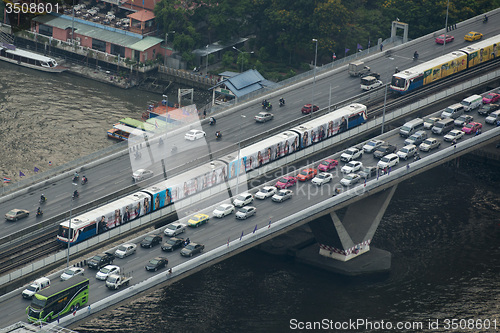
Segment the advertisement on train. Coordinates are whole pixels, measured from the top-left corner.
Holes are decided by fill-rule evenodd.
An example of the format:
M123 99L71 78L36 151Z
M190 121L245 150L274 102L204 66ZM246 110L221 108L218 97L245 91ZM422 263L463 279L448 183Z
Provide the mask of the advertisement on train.
M440 79L444 78L448 76L466 69L467 67L467 54L463 54L452 60L449 60L434 66L424 71L424 85L428 84Z
M261 142L257 147L255 145L249 149L244 149L242 153L245 164L245 170L248 171L262 166L282 157L295 152L298 148L298 142L299 136L295 133L288 131L274 136Z
M469 68L494 59L500 55L499 45L500 41L500 37L495 38L491 38L487 40L477 43L465 48L461 49L461 51L468 53L468 66Z

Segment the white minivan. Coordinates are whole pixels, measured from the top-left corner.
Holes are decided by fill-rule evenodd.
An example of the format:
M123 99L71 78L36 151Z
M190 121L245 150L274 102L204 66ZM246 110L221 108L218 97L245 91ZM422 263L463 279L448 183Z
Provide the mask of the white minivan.
M50 281L47 277L43 277L36 280L29 285L22 293L23 298L30 299L38 292L50 286Z
M456 119L462 115L465 111L465 106L461 104L458 103L456 104L451 105L444 110L443 111L441 115L441 118L449 118Z
M465 108L465 110L466 112L474 110L478 108L483 104L482 101L482 96L478 95L473 95L471 96L470 96L461 101L460 105L461 103Z

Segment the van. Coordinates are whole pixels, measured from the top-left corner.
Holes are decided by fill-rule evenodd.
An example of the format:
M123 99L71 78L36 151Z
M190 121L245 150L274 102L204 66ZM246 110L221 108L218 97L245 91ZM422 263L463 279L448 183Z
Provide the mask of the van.
M464 112L465 111L466 112L474 110L478 108L482 105L482 96L478 95L473 95L471 96L470 96L461 101L461 103L465 108Z
M462 115L465 111L465 106L459 103L455 104L454 104L448 107L442 112L441 117L442 118L450 118L455 119Z
M485 122L489 124L494 124L498 121L500 121L500 110L492 112L489 116L485 118Z
M443 135L445 134L454 128L454 119L452 118L448 118L437 122L432 128L432 133L437 134Z
M400 135L403 137L408 137L420 129L423 129L424 123L423 119L419 118L416 118L404 124L400 129Z
M37 293L43 289L44 289L50 286L50 281L47 277L43 277L36 280L29 285L22 293L23 298L30 299Z

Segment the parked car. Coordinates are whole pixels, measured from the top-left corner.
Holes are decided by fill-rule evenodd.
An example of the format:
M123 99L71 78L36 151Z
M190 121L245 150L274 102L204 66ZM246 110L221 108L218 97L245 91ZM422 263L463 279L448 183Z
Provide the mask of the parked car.
M202 138L206 136L206 134L205 132L200 130L192 129L185 134L185 140L194 141Z
M172 237L185 232L186 228L185 225L182 224L178 222L175 222L168 224L165 230L164 229L164 234L169 237Z
M440 142L438 139L434 138L429 138L424 141L424 142L420 144L419 149L422 151L429 151L433 149L437 148L440 146Z
M377 167L380 169L390 168L391 167L396 166L399 162L399 158L396 154L392 153L385 156L377 163Z
M7 220L16 221L22 218L30 216L29 215L29 211L24 209L13 209L11 210L5 214L5 217Z
M358 173L358 175L364 179L367 179L373 177L377 175L378 169L376 166L368 166L361 168L361 169Z
M164 251L169 251L173 252L174 250L178 248L182 248L184 244L185 240L184 238L177 237L173 237L171 238L162 244L161 249Z
M311 104L307 104L302 107L301 111L303 114L307 114L311 113ZM315 112L319 110L319 107L316 105L314 105L313 112Z
M115 257L119 258L123 258L133 254L137 252L136 251L137 245L132 243L127 243L119 246L115 252Z
M317 174L317 170L315 169L309 168L303 170L298 174L296 178L300 181L304 181L312 179Z
M186 246L181 250L180 254L183 256L188 256L190 257L194 255L195 254L200 253L204 250L205 246L202 244L194 243L192 242Z
M115 265L107 265L102 268L96 273L96 279L105 281L109 275L114 274L119 274L120 272L120 267Z
M477 122L471 122L463 127L462 130L465 134L470 134L477 133L475 132L482 129L482 124Z
M464 40L467 41L475 41L480 39L484 36L480 33L478 32L471 31L464 36Z
M149 271L155 271L155 272L159 269L166 267L168 264L168 259L165 257L155 257L149 261L145 267L146 270Z
M134 181L140 181L150 178L154 175L153 171L146 169L138 169L137 171L133 172L133 173L132 177Z
M196 214L188 220L188 226L193 227L198 227L201 225L208 223L209 219L209 217L207 214L203 214L199 213L201 214Z
M371 139L373 140L368 141L362 148L365 153L371 153L378 147L386 143L384 142L386 141L375 139Z
M246 206L242 208L237 212L236 211L235 217L238 219L247 219L247 218L252 216L255 215L256 211L256 208L252 206Z
M63 271L63 272L60 277L61 280L64 281L69 279L73 277L73 276L82 275L84 274L84 268L78 267L70 267Z
M460 130L455 129L451 131L443 137L444 141L452 142L454 140L458 140L462 138L465 134L464 132Z
M237 195L233 201L234 206L238 207L242 207L248 204L252 203L254 198L252 194L248 193L243 193L238 195Z
M312 183L320 186L325 184L331 181L333 177L334 176L330 173L321 173L316 176L316 177L312 179Z
M292 191L288 189L283 189L279 191L272 197L272 201L278 202L282 202L292 197Z
M496 102L500 100L500 94L494 93L489 93L483 97L483 104L495 103Z
M340 157L341 161L348 162L359 158L363 156L362 155L363 151L355 147L351 147L351 148L346 149L341 155Z
M478 112L480 115L487 116L500 108L500 105L498 104L491 103L489 104L483 104L478 110Z
M140 242L141 247L146 248L151 248L156 245L160 244L162 240L162 236L159 234L154 234L152 235L148 235Z
M255 198L262 200L266 198L271 197L277 192L277 188L273 186L265 186L262 188L255 194Z
M462 115L456 119L454 121L454 125L457 126L462 127L469 123L473 121L473 116L464 114L465 115Z
M402 148L397 152L397 156L402 159L406 160L411 157L415 155L417 153L417 149L416 145L412 145L414 144L410 145L407 145Z
M358 161L351 161L342 167L341 172L345 174L348 174L356 172L360 170L363 165L362 162Z
M328 171L334 168L338 165L338 161L333 159L324 159L318 166L318 170L324 172Z
M373 156L375 158L381 159L383 157L389 154L394 153L396 152L397 148L395 145L390 144L386 144L379 147L374 151Z
M434 125L436 122L441 120L441 118L437 117L429 117L424 119L424 128L427 129L431 129Z
M275 186L279 189L282 189L290 187L294 185L295 185L296 181L297 181L295 177L291 176L285 176L281 178L280 178L276 184Z
M215 208L213 212L213 216L216 217L221 218L231 214L235 211L235 207L233 205L229 204L221 204Z
M347 175L346 175L340 180L340 184L344 186L349 186L353 185L357 183L362 179L360 175L359 174L351 173Z
M254 117L254 118L256 122L266 122L273 119L274 117L274 115L272 113L268 112L261 112Z
M454 36L453 36L446 34L442 34L437 37L436 36L435 43L443 45L446 41L446 44L450 43L454 41Z

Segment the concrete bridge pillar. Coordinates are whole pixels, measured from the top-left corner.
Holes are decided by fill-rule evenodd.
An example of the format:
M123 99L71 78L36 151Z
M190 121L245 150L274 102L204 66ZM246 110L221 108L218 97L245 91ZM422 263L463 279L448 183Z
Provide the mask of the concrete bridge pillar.
M348 207L342 222L335 211L323 216L309 223L313 233L320 246L319 254L325 257L334 259L345 262L369 251L372 238L389 203L398 185L393 186L393 187L369 196L350 205Z

